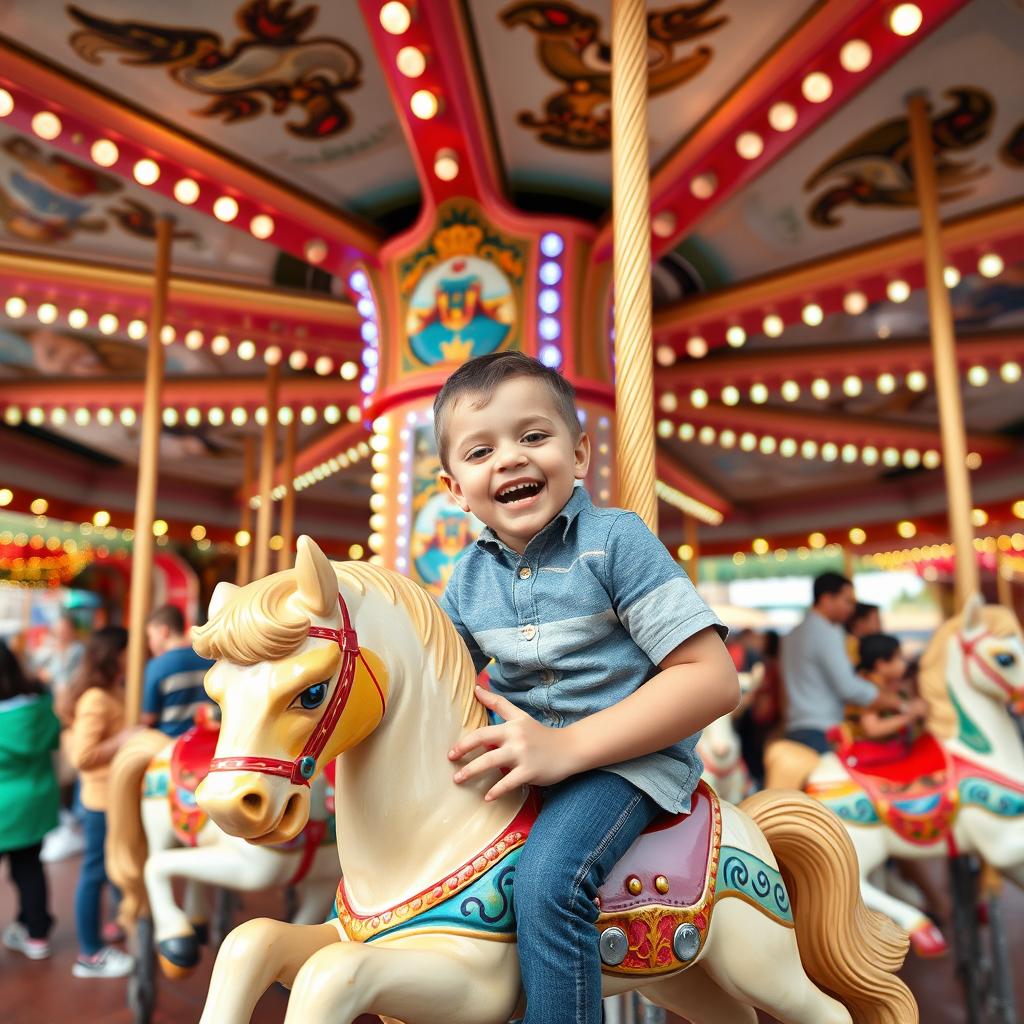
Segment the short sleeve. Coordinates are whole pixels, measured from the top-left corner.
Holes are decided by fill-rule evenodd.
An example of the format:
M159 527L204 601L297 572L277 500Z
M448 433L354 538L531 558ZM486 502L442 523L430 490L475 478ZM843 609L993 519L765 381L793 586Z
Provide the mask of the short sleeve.
M634 641L656 665L681 644L705 628L714 627L724 641L727 630L698 594L684 571L672 558L665 547L636 514L626 513L616 519L609 533L605 561L606 585L616 614Z
M148 714L154 714L159 716L162 710L162 695L160 689L161 676L156 665L156 659L152 659L146 666L144 676L142 702L142 712Z
M449 618L468 647L477 675L490 663L491 658L482 652L470 631L463 621L460 614L458 596L459 588L458 566L450 578L440 601L441 608Z

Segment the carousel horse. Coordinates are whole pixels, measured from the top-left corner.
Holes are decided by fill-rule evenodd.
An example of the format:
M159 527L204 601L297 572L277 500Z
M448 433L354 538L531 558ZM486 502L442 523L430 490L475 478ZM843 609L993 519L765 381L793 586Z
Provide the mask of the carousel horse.
M298 900L293 920L302 925L322 921L329 911L339 876L334 838L333 800L325 777L313 788L309 822L290 842L258 848L221 831L195 803L195 788L205 776L216 745L219 725L201 712L196 725L174 741L152 729L132 737L112 761L106 864L111 881L123 891L119 917L128 928L150 909L158 960L164 974L172 979L186 975L198 964L200 947L207 933L206 885L242 892L294 885ZM172 889L173 878L185 879L184 908L177 905Z
M906 757L885 764L871 764L869 758L858 757L858 744L840 743L836 752L817 756L805 788L807 792L837 814L846 826L858 854L864 902L871 908L886 914L910 933L915 950L922 955L940 955L946 948L942 935L921 910L877 888L867 876L890 857L917 859L972 853L1017 885L1024 887L1024 742L1009 709L1024 707L1024 636L1013 613L999 606L985 606L977 596L968 602L962 615L945 622L932 639L920 662L919 689L928 706L927 733L916 740ZM785 756L781 740L772 757Z
M216 660L205 685L223 712L216 756L196 798L224 830L261 846L288 841L300 832L310 812L310 781L336 757L337 848L344 877L336 898L338 919L312 927L255 919L231 932L218 953L201 1024L246 1024L264 990L277 980L291 989L286 1023L349 1024L364 1011L411 1024L504 1024L522 1002L511 891L518 855L537 811L525 788L486 802L482 796L498 777L494 771L460 787L453 784L446 754L463 730L485 725L485 710L474 698L475 672L466 645L425 589L394 572L362 562L332 564L309 538L300 537L295 568L237 587L221 582L212 597L209 621L192 635L197 651ZM908 940L885 916L868 911L860 900L854 852L836 816L804 794L759 794L737 809L700 784L690 814L659 818L612 872L600 892L601 915L594 935L602 956L606 995L635 989L696 1024L755 1024L757 1005L787 1024L909 1024L919 1019L913 998L897 976Z
M716 792L719 797L727 802L737 804L752 793L755 788L742 754L740 739L735 726L735 715L739 712L735 711L710 723L703 731L696 748L704 766L702 777ZM741 707L759 683L758 675L752 672L739 674Z

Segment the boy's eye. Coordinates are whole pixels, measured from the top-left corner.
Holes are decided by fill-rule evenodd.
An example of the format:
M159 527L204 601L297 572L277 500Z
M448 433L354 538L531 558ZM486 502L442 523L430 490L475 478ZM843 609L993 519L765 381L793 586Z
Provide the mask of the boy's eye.
M472 450L466 456L467 460L473 460L481 458L490 450L484 447L480 447Z
M543 431L532 431L524 436L523 440L527 442L534 442L542 440L548 436Z

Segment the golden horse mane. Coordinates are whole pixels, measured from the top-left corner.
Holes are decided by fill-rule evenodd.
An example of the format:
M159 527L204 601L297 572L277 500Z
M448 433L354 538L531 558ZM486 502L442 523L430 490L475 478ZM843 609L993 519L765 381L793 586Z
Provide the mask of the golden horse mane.
M937 629L921 657L918 681L919 693L928 705L927 729L938 738L947 739L955 737L958 732L958 717L949 693L946 675L946 659L949 639L962 628L963 614L950 618ZM981 624L997 637L1021 636L1021 629L1014 614L1010 610L998 605L983 605L977 611Z
M232 595L226 604L204 625L192 630L193 647L201 656L246 665L283 659L296 651L306 638L311 621L290 599L297 590L295 569L286 570L252 582ZM331 564L340 582L364 595L371 589L405 611L431 659L435 680L452 679L452 700L461 702L463 727L476 728L487 723L485 709L474 699L475 667L464 642L437 603L423 587L398 573L361 561Z

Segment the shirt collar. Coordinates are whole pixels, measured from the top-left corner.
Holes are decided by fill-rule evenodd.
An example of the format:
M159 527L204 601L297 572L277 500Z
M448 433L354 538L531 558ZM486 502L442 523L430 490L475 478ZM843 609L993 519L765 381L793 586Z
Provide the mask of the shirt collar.
M559 524L563 524L561 535L563 542L567 539L569 531L573 523L582 510L591 506L592 502L585 488L580 485L574 487L571 495L557 515L532 539L530 543L556 529ZM479 547L502 551L512 551L496 534L490 527L485 527L475 542Z

